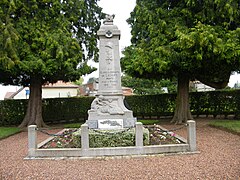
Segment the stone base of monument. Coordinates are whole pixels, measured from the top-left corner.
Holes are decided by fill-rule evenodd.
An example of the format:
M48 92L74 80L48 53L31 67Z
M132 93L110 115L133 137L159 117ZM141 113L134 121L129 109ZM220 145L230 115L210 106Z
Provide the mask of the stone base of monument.
M101 95L96 97L92 103L91 108L88 112L88 120L85 122L87 123L89 128L92 129L103 129L101 128L110 129L128 128L132 128L134 127L137 120L134 116L133 118L133 113L132 111L127 109L124 104L123 102L125 98L121 95L117 95L113 96L109 95Z
M117 129L99 130L89 129L89 147L92 148L111 147L120 147L131 146L135 146L135 136L136 132L135 128L123 128L125 129L121 129L115 130ZM74 147L81 148L81 129L78 130L78 131L72 134ZM143 145L149 145L149 130L145 128L143 128Z
M181 141L185 144L174 144L156 145L152 145L144 146L144 131L142 123L137 122L135 126L135 145L131 146L119 147L109 147L91 148L89 143L90 133L91 129L89 129L87 124L83 124L81 127L81 148L64 148L40 149L46 141L45 141L37 145L37 129L36 125L32 125L28 127L28 156L24 159L33 159L56 158L78 157L87 158L95 157L116 156L132 156L136 155L136 156L160 154L187 154L198 153L196 145L196 126L195 121L191 120L187 121L187 125L188 123L187 130L187 140L181 137Z

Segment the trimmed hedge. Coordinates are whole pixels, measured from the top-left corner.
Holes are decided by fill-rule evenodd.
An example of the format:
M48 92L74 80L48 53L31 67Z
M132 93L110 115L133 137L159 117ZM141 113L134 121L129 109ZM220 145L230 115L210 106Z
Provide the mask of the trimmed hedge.
M160 94L158 95L143 95L129 96L125 97L125 98L135 117L143 118L148 117L152 118L151 117L155 116L158 118L160 118L162 116L172 116L174 111L175 107L176 94Z
M190 106L192 114L197 116L202 115L212 115L215 117L218 115L226 115L224 116L233 115L237 118L240 118L240 90L235 90L231 91L222 91L200 92L196 92L190 93ZM43 117L45 122L49 124L56 123L65 123L85 121L88 116L87 111L89 110L94 97L82 97L78 98L66 98L44 99L43 102ZM125 99L128 105L133 112L135 117L142 118L159 118L165 116L172 116L174 111L175 107L176 94L162 94L158 95L145 95L127 96ZM24 117L26 111L27 105L27 100L6 100L4 101L0 101L0 126L15 125L20 124Z
M43 116L44 122L48 124L61 123L65 123L78 122L83 121L87 119L88 115L87 111L90 109L91 103L93 101L94 97L83 97L79 98L63 98L47 99L43 99ZM0 126L15 125L19 125L22 121L24 117L27 107L27 100L25 99L23 100L8 100L0 101Z
M240 90L236 90L232 91L220 91L198 92L191 92L189 98L190 96L190 108L193 115L212 115L215 117L218 115L226 115L224 116L233 115L237 118L240 116ZM153 117L159 118L165 116L173 116L175 108L176 94L159 94L161 95L156 95L134 96L129 96L125 98L128 104L136 117L145 118L155 118Z
M44 122L48 123L48 124L65 122L69 123L70 122L77 122L86 120L88 116L88 111L90 108L92 100L93 102L94 97L82 97L80 98L65 98L45 99L43 101L43 116Z
M22 121L25 115L25 114L27 107L27 100L25 99L23 100L8 100L0 101L0 126L14 125L18 125L21 124Z

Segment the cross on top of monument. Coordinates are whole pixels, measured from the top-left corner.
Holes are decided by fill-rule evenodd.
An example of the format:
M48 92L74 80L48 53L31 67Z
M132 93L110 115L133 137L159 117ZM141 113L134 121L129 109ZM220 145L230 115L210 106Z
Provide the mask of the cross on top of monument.
M112 25L113 24L113 20L115 16L114 14L112 15L108 15L108 13L105 17L105 18L103 22L105 25Z

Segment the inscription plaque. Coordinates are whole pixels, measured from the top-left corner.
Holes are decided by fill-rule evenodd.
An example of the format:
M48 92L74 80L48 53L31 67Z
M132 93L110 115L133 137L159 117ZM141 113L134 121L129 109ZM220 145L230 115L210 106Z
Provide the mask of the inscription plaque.
M98 128L101 129L122 129L123 127L123 119L101 119L103 120L99 120L98 123Z

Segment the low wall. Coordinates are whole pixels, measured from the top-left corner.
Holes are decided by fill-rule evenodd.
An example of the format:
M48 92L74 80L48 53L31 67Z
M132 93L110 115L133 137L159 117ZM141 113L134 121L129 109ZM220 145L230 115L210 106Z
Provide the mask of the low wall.
M81 126L81 140L82 148L65 148L59 149L61 148L49 149L39 149L37 143L37 130L36 132L37 127L34 125L28 126L28 154L27 159L50 157L88 157L111 156L116 156L139 155L143 155L158 154L167 153L190 152L194 152L197 150L196 145L196 125L194 120L188 120L187 123L187 131L188 137L185 144L156 145L143 146L143 127L142 123L138 122L136 124L136 138L135 146L121 147L94 148L89 148L89 136L88 131L89 131L87 123Z

